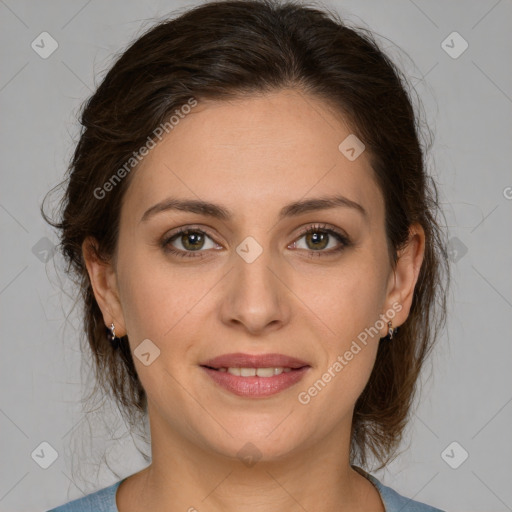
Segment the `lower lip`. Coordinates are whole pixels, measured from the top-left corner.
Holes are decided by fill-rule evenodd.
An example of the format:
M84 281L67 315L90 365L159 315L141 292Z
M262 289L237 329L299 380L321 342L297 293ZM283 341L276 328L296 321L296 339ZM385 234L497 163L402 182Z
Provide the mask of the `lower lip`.
M202 366L202 369L218 384L235 395L254 398L265 397L276 394L288 388L301 380L310 367L308 366L297 369L293 369L289 372L285 372L271 377L244 377L233 375L227 372L223 372Z

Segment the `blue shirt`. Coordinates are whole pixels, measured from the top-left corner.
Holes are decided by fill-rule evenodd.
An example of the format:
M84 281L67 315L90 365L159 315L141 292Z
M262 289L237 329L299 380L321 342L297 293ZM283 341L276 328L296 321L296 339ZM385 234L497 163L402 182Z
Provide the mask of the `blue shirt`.
M118 486L122 483L123 479L110 486L68 503L46 512L119 512L116 503L116 493ZM378 491L384 504L386 512L445 512L441 510L405 497L399 494L391 488L384 485L374 476L355 466L351 466L374 484Z

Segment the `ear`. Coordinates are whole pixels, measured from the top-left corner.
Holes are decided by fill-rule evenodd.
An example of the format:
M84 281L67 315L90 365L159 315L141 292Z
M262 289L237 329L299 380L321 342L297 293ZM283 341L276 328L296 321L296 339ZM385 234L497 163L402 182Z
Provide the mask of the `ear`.
M417 282L424 256L425 244L425 234L421 225L417 224L413 224L410 228L409 240L405 247L399 251L397 264L388 282L388 290L386 300L386 310L393 309L397 311L393 320L392 319L393 327L397 327L405 322L409 314L414 294L414 290ZM399 311L391 306L397 303L403 306ZM387 328L384 336L387 334Z
M115 333L117 337L125 336L126 332L125 323L119 296L117 281L117 276L112 264L104 262L98 257L96 249L98 244L94 237L87 237L82 244L82 252L96 301L101 309L105 325L110 328L112 321L115 326Z

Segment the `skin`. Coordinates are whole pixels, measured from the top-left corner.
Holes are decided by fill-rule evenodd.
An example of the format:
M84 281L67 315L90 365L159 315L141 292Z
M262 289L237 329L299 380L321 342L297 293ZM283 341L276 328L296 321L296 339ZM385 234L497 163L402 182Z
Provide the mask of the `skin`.
M128 334L132 352L146 338L160 348L160 355L147 367L135 356L137 371L148 397L152 447L152 464L122 483L116 495L119 512L208 510L213 512L286 510L291 511L384 512L384 507L375 486L349 466L349 447L352 410L368 380L375 361L379 339L387 335L387 324L306 406L298 401L297 394L313 385L362 332L398 303L401 307L392 320L394 328L402 324L408 316L424 252L424 233L420 226L412 226L410 240L393 272L388 257L384 226L384 201L365 152L351 162L337 148L352 131L341 117L320 100L295 90L283 90L226 102L200 102L141 162L125 195L122 208L117 252L110 265L97 261L90 250L91 238L84 242L83 251L94 292L107 326L114 321L117 336ZM312 366L301 382L269 398L240 398L217 386L198 365L210 358L231 352L287 354L302 359ZM165 211L141 222L145 210L171 195L181 199L200 199L223 205L233 213L231 221L183 211ZM354 208L341 207L320 210L278 220L279 209L293 201L332 195L334 190L365 207L367 219ZM337 254L326 254L341 243L333 236L320 246L299 231L317 223L326 223L344 232L352 243ZM203 244L178 236L171 244L177 250L195 252L192 258L182 258L166 253L159 243L183 225L208 231ZM250 264L238 255L235 248L249 235L261 246L263 253ZM262 456L255 465L247 467L236 453L250 441Z

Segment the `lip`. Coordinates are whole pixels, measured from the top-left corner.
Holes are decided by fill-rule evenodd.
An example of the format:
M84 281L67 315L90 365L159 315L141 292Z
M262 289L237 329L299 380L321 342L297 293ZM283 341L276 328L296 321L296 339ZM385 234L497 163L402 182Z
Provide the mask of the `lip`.
M303 367L310 366L307 362L301 360L287 355L273 353L254 355L242 353L231 353L219 356L202 363L201 366L208 367L216 369L221 368L237 367L244 368L257 368L280 367L286 367L294 369L298 369Z
M240 353L231 353L222 355L209 360L200 365L201 369L217 384L235 395L250 398L262 398L274 395L292 386L301 380L311 367L307 362L293 357L281 354L265 354L255 355ZM290 368L291 371L268 377L242 377L219 371L218 368L264 368L277 367Z

